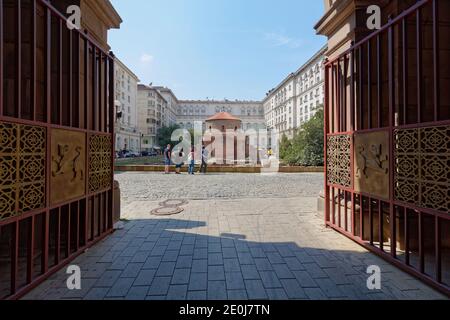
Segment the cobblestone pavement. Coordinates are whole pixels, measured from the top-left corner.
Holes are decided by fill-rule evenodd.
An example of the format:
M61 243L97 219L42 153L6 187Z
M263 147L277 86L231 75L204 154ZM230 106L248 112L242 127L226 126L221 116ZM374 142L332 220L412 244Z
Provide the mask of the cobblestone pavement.
M174 299L178 300L219 299L446 299L442 295L341 235L324 227L322 218L315 213L316 199L323 176L319 174L278 175L269 179L259 175L216 175L196 177L130 173L118 175L124 197L122 212L127 221L122 228L72 262L82 268L82 290L69 291L66 286L67 274L61 270L25 297L25 299L129 299L139 300ZM161 200L180 198L189 199L181 214L170 216L154 216L149 213L160 206ZM371 265L378 265L381 269L382 289L373 291L366 289L367 269Z
M283 174L271 175L249 174L216 174L198 175L191 177L184 175L175 175L131 173L117 173L116 178L120 184L122 202L127 203L138 200L164 200L170 198L206 199L213 198L263 198L270 197L274 198L287 197L317 196L323 188L323 175L315 173L309 174Z

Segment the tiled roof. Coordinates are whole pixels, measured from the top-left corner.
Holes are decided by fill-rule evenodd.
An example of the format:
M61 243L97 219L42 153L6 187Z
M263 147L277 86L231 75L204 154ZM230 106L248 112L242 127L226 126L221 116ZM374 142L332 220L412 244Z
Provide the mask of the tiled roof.
M220 112L222 113L218 113L211 117L206 120L207 121L225 120L240 121L242 121L238 118L237 118L226 112Z

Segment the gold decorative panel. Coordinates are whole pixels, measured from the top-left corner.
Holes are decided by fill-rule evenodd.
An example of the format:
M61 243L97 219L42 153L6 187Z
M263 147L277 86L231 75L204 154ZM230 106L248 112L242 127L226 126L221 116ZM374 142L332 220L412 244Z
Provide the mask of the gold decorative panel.
M45 207L45 165L46 143L46 129L41 127L0 122L0 220L12 217L18 216L28 211L43 208Z
M354 174L354 187L355 191L371 194L387 200L389 199L389 133L385 131L384 131L355 134L354 139L354 157L355 161Z
M330 184L337 185L348 188L352 186L351 176L351 141L352 137L349 135L335 135L327 137L327 169L328 183Z
M448 213L450 210L450 126L443 126L439 127L433 127L395 130L395 196L396 200L407 202L421 207L434 209Z
M52 205L64 202L73 199L81 197L85 195L86 183L86 174L85 170L86 164L86 137L85 133L74 131L56 129L52 129L51 134L51 159L50 196L50 200Z
M94 192L106 189L111 188L112 178L112 140L110 135L91 135L89 141L89 191Z

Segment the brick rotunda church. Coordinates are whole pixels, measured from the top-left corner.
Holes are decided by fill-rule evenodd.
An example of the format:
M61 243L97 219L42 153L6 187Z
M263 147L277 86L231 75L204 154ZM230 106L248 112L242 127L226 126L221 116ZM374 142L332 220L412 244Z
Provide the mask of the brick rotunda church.
M258 141L255 130L255 143L250 144L251 138L248 133L244 133L242 130L242 120L226 112L220 112L211 117L206 120L205 145L211 150L210 161L216 164L229 165L239 165L250 164L253 162L259 162L259 158L257 154L257 141ZM232 148L228 147L233 144ZM254 157L250 157L253 153Z

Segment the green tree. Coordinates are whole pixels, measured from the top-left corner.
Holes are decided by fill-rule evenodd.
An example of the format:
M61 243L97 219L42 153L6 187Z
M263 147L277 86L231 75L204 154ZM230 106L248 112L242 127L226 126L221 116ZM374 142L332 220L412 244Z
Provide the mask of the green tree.
M169 144L173 147L175 143L171 140L172 133L176 130L180 128L178 125L174 124L175 125L167 126L169 127L164 126L159 129L157 133L156 139L158 144L161 148L163 148Z
M304 124L302 128L296 133L294 137L289 143L285 142L283 144L283 138L280 146L280 158L291 165L312 166L320 166L324 164L324 160L323 156L324 150L324 115L322 109L316 113L314 117Z
M283 134L281 139L279 148L280 152L280 158L283 160L287 160L288 155L292 146L292 143L285 134Z

